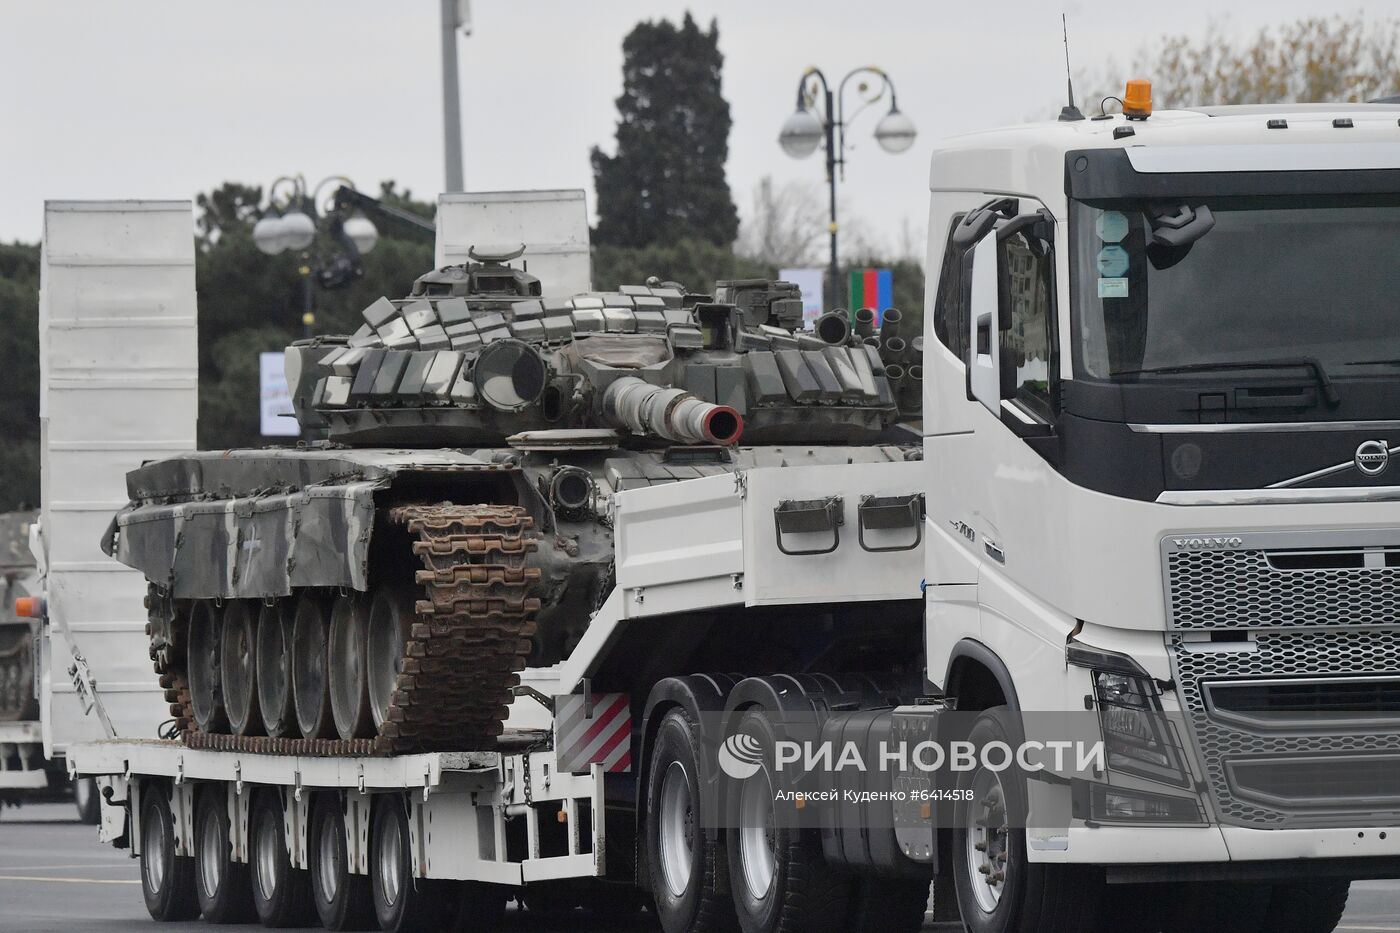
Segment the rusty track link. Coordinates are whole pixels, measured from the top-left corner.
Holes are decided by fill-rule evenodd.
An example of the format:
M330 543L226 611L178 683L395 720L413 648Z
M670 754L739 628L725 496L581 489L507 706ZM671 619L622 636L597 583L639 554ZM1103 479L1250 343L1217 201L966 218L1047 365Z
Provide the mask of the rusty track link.
M421 589L387 719L374 739L307 739L201 733L196 729L184 670L162 672L161 683L186 746L194 749L311 756L383 755L438 750L477 750L494 748L531 647L540 600L528 594L539 583L540 571L529 563L538 545L531 518L523 507L457 504L395 506L387 514L413 537L412 552L423 568L414 572L414 581Z

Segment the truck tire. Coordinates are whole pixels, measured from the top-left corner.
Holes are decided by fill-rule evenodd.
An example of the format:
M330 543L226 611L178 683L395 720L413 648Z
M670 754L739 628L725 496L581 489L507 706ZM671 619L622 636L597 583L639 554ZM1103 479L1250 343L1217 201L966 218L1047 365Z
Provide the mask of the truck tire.
M255 794L250 815L250 851L253 903L259 920L266 927L290 927L305 926L314 919L309 871L293 869L285 841L284 818L280 792L274 787Z
M81 777L73 780L72 784L77 817L80 823L88 825L97 825L101 818L101 799L94 778L88 777Z
M206 922L214 924L228 924L249 922L254 919L249 864L233 861L229 829L227 791L222 783L210 783L199 795L196 807L194 832L195 846L196 888L200 910Z
M923 926L930 899L931 878L895 878L875 876L863 876L856 881L853 887L848 917L844 929L850 933L917 933Z
M324 928L331 931L371 930L376 928L369 876L351 873L349 864L344 813L338 793L324 792L317 795L313 803L308 844L313 899L316 911Z
M1004 780L999 772L979 768L958 774L957 789L971 793L973 799L959 802L950 839L954 881L961 918L968 933L1081 933L1096 927L1104 885L1102 870L1085 866L1033 864L1027 860L1024 827L1017 827L1014 814L1025 812L1025 789L1018 780ZM1005 706L988 709L977 718L967 738L979 749L989 742L1002 742L1014 748L1016 732L1010 711Z
M451 928L458 912L457 893L448 882L414 877L406 800L401 794L384 794L376 801L372 821L369 865L373 906L380 929L386 933L430 933Z
M731 888L736 912L742 933L838 933L845 930L853 879L825 861L819 834L814 830L779 826L775 820L775 786L770 769L778 735L766 712L754 709L743 714L736 734L746 734L757 739L764 752L761 768L728 792L726 831Z
M730 930L736 925L728 883L727 857L719 832L705 827L713 822L703 818L700 809L705 801L700 784L700 729L683 708L676 708L664 714L651 747L646 786L646 845L647 867L658 920L666 933L711 933Z
M1269 907L1262 929L1274 933L1331 933L1339 924L1348 901L1350 881L1345 879L1326 879L1314 881L1303 881L1277 884L1273 886Z
M174 827L166 788L156 784L145 784L141 793L140 855L143 895L148 912L153 919L160 922L192 920L199 916L200 908L196 887L194 858L175 855Z
M1100 905L1098 933L1113 933L1141 928L1144 921L1150 921L1153 933L1273 933L1273 928L1263 925L1269 905L1272 887L1269 883L1228 881L1200 881L1184 884L1161 882L1106 885Z

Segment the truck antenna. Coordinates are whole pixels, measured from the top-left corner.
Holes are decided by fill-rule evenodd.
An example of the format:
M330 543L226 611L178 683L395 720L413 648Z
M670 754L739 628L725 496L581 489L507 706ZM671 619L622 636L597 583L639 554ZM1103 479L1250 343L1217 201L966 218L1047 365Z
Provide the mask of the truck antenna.
M1068 105L1061 110L1058 120L1068 122L1084 120L1084 116L1075 104L1068 41L1066 16L1062 11L1062 28L1067 78L1068 100Z

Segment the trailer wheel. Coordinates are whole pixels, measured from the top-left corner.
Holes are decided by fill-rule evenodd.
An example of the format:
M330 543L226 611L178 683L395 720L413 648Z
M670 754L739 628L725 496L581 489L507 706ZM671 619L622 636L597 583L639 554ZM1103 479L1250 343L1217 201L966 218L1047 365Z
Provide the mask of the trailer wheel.
M147 910L153 919L160 922L192 920L199 916L200 908L197 894L194 858L175 855L174 826L165 787L148 783L142 788L140 829L141 849L140 857L143 894Z
M353 594L335 599L331 617L329 644L329 679L332 710L337 732L342 739L371 737L374 731L369 702L366 669L366 654L368 646L368 606L362 595Z
M1326 879L1317 881L1274 884L1267 914L1262 929L1275 933L1331 933L1339 924L1348 900L1350 881L1345 879Z
M194 603L190 616L187 657L189 690L196 728L205 733L219 733L227 731L228 723L224 700L220 661L223 612L207 600L199 600Z
M371 888L375 913L380 929L386 933L408 933L412 931L436 931L450 928L455 920L458 906L453 899L454 891L441 881L414 877L406 800L400 795L383 795L376 803L372 820L370 859Z
M308 593L299 598L294 621L292 652L292 689L298 726L304 738L324 738L336 735L330 699L327 669L328 606L326 601Z
M1025 788L1008 773L980 768L959 773L958 790L971 792L971 799L958 803L951 839L954 882L961 916L967 933L1079 933L1096 928L1105 886L1102 871L1088 866L1031 864L1026 857L1025 832L1015 815L1025 813ZM1002 742L1015 748L1012 714L1006 707L995 707L980 714L967 738L977 748L992 742Z
M198 799L195 818L195 865L199 906L205 920L210 923L225 924L250 922L254 917L249 866L233 860L230 840L227 795L224 785L215 783L204 788Z
M845 929L852 880L825 861L818 832L782 825L776 818L772 755L778 737L766 713L757 709L748 711L740 721L737 734L746 734L757 740L764 753L760 768L729 792L728 855L733 899L743 933L836 933Z
M309 872L292 868L285 839L283 810L279 791L272 789L255 794L250 817L250 829L253 903L259 920L266 927L290 927L307 925L314 919Z
M355 874L350 871L344 813L338 793L324 791L314 799L310 826L309 847L313 899L322 927L334 931L375 929L375 917L368 876Z
M76 809L79 822L88 825L97 825L101 818L101 800L94 778L90 777L80 777L73 780L72 784Z
M667 713L658 728L650 757L647 776L646 841L647 868L659 921L667 933L690 931L698 933L731 928L735 922L728 884L727 857L718 831L706 828L711 821L702 818L702 795L699 767L701 751L698 725L679 707Z
M235 600L230 603L224 613L221 637L220 660L221 682L230 731L239 735L255 735L262 725L262 718L259 710L256 677L257 622L259 615L256 605L246 600Z
M296 716L292 698L290 654L293 637L293 601L284 599L261 607L256 637L257 662L255 679L262 722L267 735L275 738L293 736L297 734Z

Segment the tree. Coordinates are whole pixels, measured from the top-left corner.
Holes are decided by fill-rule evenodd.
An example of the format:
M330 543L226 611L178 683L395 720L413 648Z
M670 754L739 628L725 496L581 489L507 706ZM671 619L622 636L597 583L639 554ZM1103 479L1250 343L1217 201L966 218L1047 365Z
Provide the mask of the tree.
M16 243L11 245L0 244L0 318L6 322L0 330L0 369L7 381L6 404L0 407L0 429L6 441L0 448L0 512L38 506L39 500L39 404L38 305L40 252L38 245Z
M623 92L616 102L619 113L615 155L609 157L595 147L591 153L599 218L594 240L599 244L640 247L653 243L695 239L721 245L733 244L738 232L738 215L724 174L731 121L729 107L721 93L722 56L718 49L718 27L713 21L708 31L701 31L688 13L679 29L667 20L640 23L624 40Z
M1400 20L1384 19L1373 22L1359 12L1352 16L1310 17L1276 27L1265 27L1243 41L1228 35L1220 20L1211 23L1203 37L1168 36L1153 50L1139 50L1132 74L1152 78L1154 105L1159 108L1205 105L1295 102L1358 102L1400 92ZM1105 95L1122 93L1122 87L1106 80L1096 80L1084 86L1106 88L1089 97L1089 107L1097 113L1098 103Z
M815 185L791 182L779 188L774 186L771 176L764 176L754 188L752 217L743 224L737 249L745 255L778 269L805 267L820 263L820 248L827 233L827 209Z

